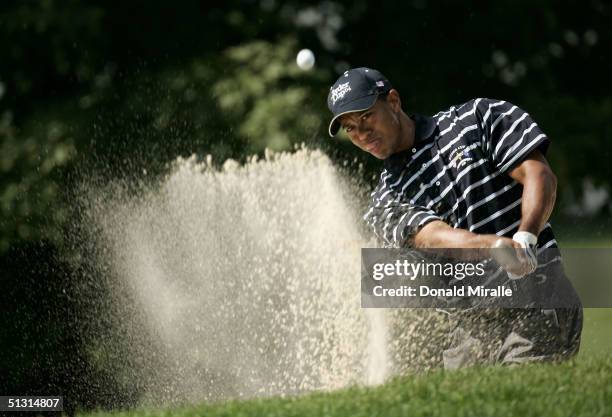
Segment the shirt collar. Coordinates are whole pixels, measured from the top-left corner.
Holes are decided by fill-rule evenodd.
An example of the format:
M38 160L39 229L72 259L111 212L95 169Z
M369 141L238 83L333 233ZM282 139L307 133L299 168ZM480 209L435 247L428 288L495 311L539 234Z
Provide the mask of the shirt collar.
M416 145L430 141L433 137L437 126L435 120L431 117L415 114L408 115L415 122L415 147ZM404 168L411 156L410 149L393 154L384 160L384 165L387 170L394 172L400 172Z
M411 117L415 123L415 144L428 141L432 136L437 126L435 121L432 117L414 114L409 117Z

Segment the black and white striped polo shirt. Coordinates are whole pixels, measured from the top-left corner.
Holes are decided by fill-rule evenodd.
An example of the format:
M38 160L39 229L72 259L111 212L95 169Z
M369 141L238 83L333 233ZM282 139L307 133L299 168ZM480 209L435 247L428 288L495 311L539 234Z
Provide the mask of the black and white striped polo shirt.
M545 153L550 141L527 112L508 102L483 98L478 98L436 114L432 117L412 116L416 126L414 148L398 153L385 160L379 183L372 194L372 201L364 218L387 247L405 247L422 226L433 220L441 220L452 226L481 234L493 234L510 237L517 231L521 220L522 185L507 175L536 148ZM538 238L538 247L545 248L558 246L548 222Z

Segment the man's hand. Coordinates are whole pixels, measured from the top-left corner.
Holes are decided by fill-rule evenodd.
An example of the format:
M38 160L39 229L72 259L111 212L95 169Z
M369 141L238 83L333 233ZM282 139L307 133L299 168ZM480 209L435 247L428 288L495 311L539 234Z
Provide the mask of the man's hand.
M537 266L537 259L535 253L535 244L532 246L525 245L525 243L516 239L498 238L491 250L491 257L501 266L507 271L509 278L514 279L519 279L533 272Z
M529 232L523 231L517 231L513 236L513 241L518 242L523 249L520 254L525 257L524 261L532 268L527 274L534 272L536 268L538 263L537 256L537 248L536 250L538 240L537 236Z

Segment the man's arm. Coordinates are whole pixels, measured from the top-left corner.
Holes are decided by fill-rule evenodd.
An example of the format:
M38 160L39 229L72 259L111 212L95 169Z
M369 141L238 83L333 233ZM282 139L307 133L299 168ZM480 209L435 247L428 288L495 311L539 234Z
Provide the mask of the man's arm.
M553 210L556 197L556 178L546 160L540 151L534 149L527 158L509 173L512 178L523 185L522 204L522 215L519 230L531 233L537 236L548 220ZM475 250L470 252L469 257L478 258L485 258L489 256L489 250L494 247L498 240L517 249L521 248L521 244L511 239L491 234L477 234L464 229L454 228L441 221L433 221L420 229L413 239L413 245L418 248L447 248L451 249L464 248L471 248ZM520 273L519 271L510 271Z
M522 204L521 203L522 216L518 231L527 231L537 236L548 220L553 210L556 196L556 178L543 155L538 150L534 150L524 161L509 173L512 178L523 185ZM424 226L415 236L413 242L416 247L425 248L491 248L499 236L473 233L463 229L453 228L441 221L434 221ZM514 241L504 238L508 244ZM517 246L515 241L512 246Z
M465 248L482 249L491 248L495 242L499 237L491 234L477 234L464 229L453 228L443 221L433 221L424 226L415 236L413 243L416 248L446 248L450 249Z
M464 229L454 228L441 221L434 221L424 225L421 229L415 236L412 242L413 246L420 249L444 249L444 253L450 257L467 261L480 260L492 257L498 259L497 255L501 254L499 245L521 249L521 245L517 242L511 239L498 236L494 234L477 234ZM521 254L517 251L517 256L520 263L511 263L504 266L507 271L520 276L525 274L531 272L530 266L522 260Z
M534 234L536 237L541 232L553 211L556 198L557 179L544 156L539 150L535 150L521 163L508 173L516 181L523 185L523 189L521 207L521 222L519 226L519 231L525 231Z
M503 255L501 247L512 247L516 249L521 249L520 243L508 238L498 236L494 234L477 234L464 229L454 228L441 221L434 221L425 225L415 236L412 242L413 246L420 249L443 249L443 253L450 257L467 261L480 260L492 257L498 259L507 271L518 276L533 272L518 250L516 256L519 263L500 261L499 255Z

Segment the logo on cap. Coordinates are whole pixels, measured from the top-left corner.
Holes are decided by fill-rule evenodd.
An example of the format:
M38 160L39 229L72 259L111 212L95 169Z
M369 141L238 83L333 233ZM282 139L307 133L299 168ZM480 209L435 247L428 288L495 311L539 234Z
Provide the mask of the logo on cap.
M345 83L340 84L334 89L332 89L331 94L331 100L333 105L335 105L336 101L343 98L346 94L347 92L352 91L348 82Z

